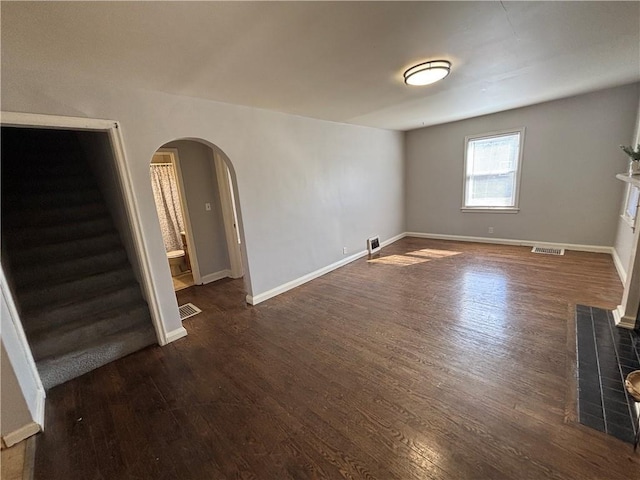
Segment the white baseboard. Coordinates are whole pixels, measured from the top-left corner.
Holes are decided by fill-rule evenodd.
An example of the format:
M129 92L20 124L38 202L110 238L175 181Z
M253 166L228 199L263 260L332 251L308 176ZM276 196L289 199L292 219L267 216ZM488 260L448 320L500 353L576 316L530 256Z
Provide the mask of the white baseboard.
M166 344L168 344L181 338L187 336L187 332L185 328L184 327L180 327L178 328L173 330L169 332L167 332L166 339Z
M614 262L614 266L615 266L620 279L623 285L625 285L626 281L627 275L626 271L618 254L614 247L612 250L611 254Z
M37 391L36 404L36 409L34 421L40 426L40 430L44 432L45 418L45 411L46 393L44 389L40 389Z
M251 305L256 305L260 303L301 285L332 271L354 261L367 255L369 251L363 250L332 264L317 270L286 283L267 291L254 296L246 295L246 302ZM406 236L404 232L382 242L381 246L386 246Z
M438 234L415 232L406 232L406 237L411 237L435 239L469 242L486 243L520 246L540 246L550 248L563 248L567 250L612 254L614 247L608 246L573 244L560 243L526 240L497 238L487 237L479 237L452 235Z
M615 325L619 327L631 330L635 329L636 321L635 317L631 318L625 316L625 309L623 305L619 305L616 309L612 311L614 319Z
M310 281L356 260L367 255L367 250L363 250L346 258L310 273L255 296L247 295L246 298L247 304L256 305L262 302Z
M16 430L5 435L2 438L6 446L10 447L40 432L41 430L40 426L35 422L31 422Z
M381 241L381 246L384 247L389 245L407 236L407 235L406 231L402 233L397 235L389 239L382 242Z
M231 277L231 270L227 269L225 270L224 270L205 275L201 277L203 284L207 284L224 278Z

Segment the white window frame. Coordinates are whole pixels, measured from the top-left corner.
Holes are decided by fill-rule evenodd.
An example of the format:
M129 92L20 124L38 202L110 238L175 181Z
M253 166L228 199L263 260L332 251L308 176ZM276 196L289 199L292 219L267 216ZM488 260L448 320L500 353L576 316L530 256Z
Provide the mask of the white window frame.
M524 145L525 127L521 127L480 134L465 136L464 149L463 181L462 196L462 203L461 212L500 213L519 213L519 202L522 162ZM467 181L468 146L470 141L481 139L511 135L514 134L519 134L519 149L517 158L514 202L514 206L470 206L466 205Z
M640 201L640 187L636 186L628 182L625 196L625 200L621 217L633 230L635 227L635 221L638 213ZM639 193L635 198L632 194L634 191ZM635 205L630 202L634 201Z

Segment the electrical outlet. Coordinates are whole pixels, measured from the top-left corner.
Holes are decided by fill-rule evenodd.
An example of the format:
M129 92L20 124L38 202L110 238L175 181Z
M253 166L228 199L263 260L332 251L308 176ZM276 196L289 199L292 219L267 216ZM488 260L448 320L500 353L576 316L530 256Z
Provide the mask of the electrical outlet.
M207 211L211 211L211 203L205 203L205 210Z
M343 254L344 254L346 255L348 251L346 246L344 247L343 248Z
M489 234L493 234L494 232L494 227L490 226L489 228L488 226L488 232Z

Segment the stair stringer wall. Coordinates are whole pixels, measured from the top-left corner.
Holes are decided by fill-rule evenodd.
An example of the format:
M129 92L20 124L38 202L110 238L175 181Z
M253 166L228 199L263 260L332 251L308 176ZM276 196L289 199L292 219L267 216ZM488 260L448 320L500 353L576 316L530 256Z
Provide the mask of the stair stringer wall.
M177 303L173 297L169 302L158 295L159 288L155 284L160 281L158 277L166 270L167 283L171 284L168 265L154 265L146 250L141 229L140 209L132 189L130 175L121 132L121 127L117 121L74 117L14 112L2 112L2 126L58 128L84 132L103 133L108 139L108 148L103 152L111 152L111 156L103 153L100 165L95 164L90 167L96 174L96 178L101 188L109 191L104 195L118 229L125 233L122 236L134 273L139 276L142 293L148 304L159 344L165 345L188 335L180 320ZM27 343L24 348L30 348Z
M123 189L118 177L113 150L108 134L101 132L92 132L80 131L76 133L81 147L85 153L88 165L93 173L121 239L122 239L128 258L138 282L142 284L143 276L141 265L136 252L132 229L128 218ZM143 295L148 302L149 300L143 289Z

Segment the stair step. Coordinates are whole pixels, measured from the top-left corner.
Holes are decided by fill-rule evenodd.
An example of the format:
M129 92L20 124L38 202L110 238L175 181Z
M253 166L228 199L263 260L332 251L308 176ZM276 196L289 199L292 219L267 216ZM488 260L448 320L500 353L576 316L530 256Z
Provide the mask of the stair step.
M127 264L125 267L57 284L18 290L19 303L23 311L31 311L35 309L48 309L54 306L69 304L90 296L94 296L106 290L111 290L122 284L126 284L136 280L131 267Z
M94 275L100 272L109 270L126 265L128 260L126 252L122 246L109 251L93 255L76 258L71 258L61 261L50 260L46 262L28 265L18 269L12 274L15 286L19 289L43 284L49 282L69 281L76 278Z
M4 170L11 175L8 183L28 183L35 179L58 178L69 176L84 176L91 175L91 172L86 164L81 161L81 157L74 155L67 155L57 161L44 162L40 161L36 158L22 157L17 164L11 165L7 165Z
M114 226L110 217L106 214L99 218L67 223L51 226L36 227L38 226L11 228L4 229L4 240L9 250L16 250L38 245L67 242L80 238L93 237L114 231Z
M86 188L98 186L95 180L89 173L79 173L72 175L40 177L28 178L23 181L16 179L16 181L9 181L3 182L3 189L10 193L17 193L22 190L28 194L40 192L48 192L66 189Z
M121 241L117 232L114 230L103 234L79 239L72 239L67 241L40 246L28 246L24 248L19 248L15 247L10 251L9 259L14 271L18 270L22 267L27 267L31 264L45 263L49 263L98 254L102 252L111 250L122 245Z
M151 324L143 328L138 326L109 335L87 344L78 346L75 350L59 355L44 358L37 362L37 365L45 390L91 371L143 348L156 343L156 336Z
M85 298L69 304L53 306L43 310L28 312L24 312L21 316L23 326L28 338L32 335L44 329L49 329L61 324L74 321L78 318L89 317L94 317L104 312L119 308L125 309L130 306L144 301L142 297L139 285L134 282L124 285L120 285L112 289L102 292L98 295Z
M3 228L23 228L27 227L38 228L43 228L49 226L57 226L61 223L66 224L107 218L110 215L103 201L73 206L61 206L53 202L48 205L36 209L32 208L10 208L8 212L2 216Z
M157 342L149 311L103 197L76 132L2 127L1 132L2 153L0 190L2 209L2 259L16 294L22 322L45 387L49 388Z
M3 197L3 201L7 202L6 204L15 206L15 208L25 209L32 208L40 208L52 205L65 206L69 207L102 201L102 195L100 191L97 187L89 187L84 189L64 190L53 191L51 192L35 193L27 196L23 192L11 193L6 193Z
M90 317L81 317L73 321L58 325L54 328L44 329L31 335L29 339L35 360L38 361L44 358L59 355L75 350L76 346L88 343L95 339L102 338L136 326L145 328L152 324L147 304L142 302L130 306L104 312L99 315Z

